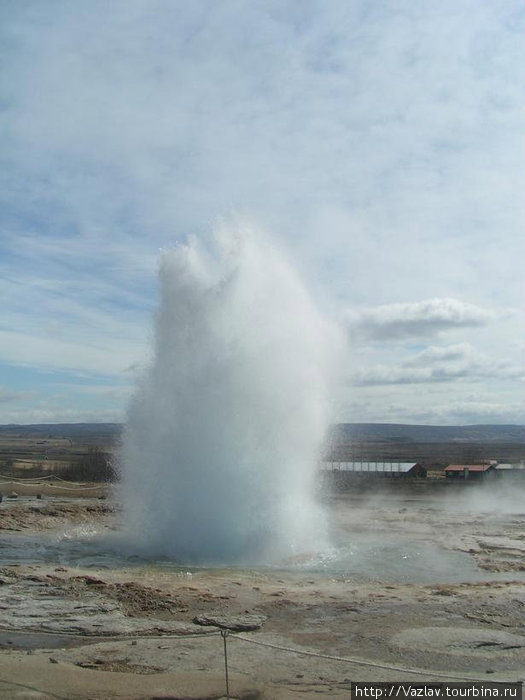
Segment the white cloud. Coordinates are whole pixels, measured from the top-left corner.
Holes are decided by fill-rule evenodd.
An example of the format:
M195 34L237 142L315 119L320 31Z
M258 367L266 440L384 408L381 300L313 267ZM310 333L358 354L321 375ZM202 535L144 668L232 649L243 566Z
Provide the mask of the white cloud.
M354 337L361 336L374 340L396 340L406 338L430 337L435 336L444 331L455 329L469 328L487 324L494 317L491 312L472 304L449 298L438 298L418 302L396 303L382 305L374 308L347 311L346 320Z
M360 386L433 383L440 382L477 381L481 379L493 379L524 380L525 374L523 367L488 363L468 363L457 365L443 365L435 367L416 368L396 367L382 365L370 367L356 372L353 378L353 385Z
M123 410L115 409L108 410L98 407L92 410L88 410L79 408L63 408L55 406L27 406L23 408L15 410L4 410L0 407L0 423L5 424L27 424L50 423L113 422L122 422L124 418Z
M93 396L119 401L128 400L134 391L134 387L129 385L109 385L97 386L75 385L70 384L63 387L71 393L72 392L87 394Z
M418 422L441 424L489 424L493 423L500 424L519 424L516 417L522 414L523 408L520 403L469 401L459 401L450 403L446 402L438 405L431 405L412 411L411 420Z
M524 327L518 314L508 317L505 310L524 306L523 278L525 203L515 194L525 183L522 143L524 105L522 46L525 11L517 1L483 3L473 0L412 3L332 0L304 3L172 2L139 0L92 1L85 4L10 3L0 10L4 68L1 79L0 234L2 316L0 360L17 366L118 376L123 368L142 363L150 341L150 315L155 305L157 251L192 233L204 239L217 216L234 208L247 212L275 231L328 307L354 309L347 317L356 346L351 363L366 392L369 383L393 380L403 400L390 405L417 406L420 382L443 383L460 400L463 383L502 378L501 392L513 406L519 403L519 388L507 395L508 377L515 376ZM455 351L424 347L454 333ZM407 347L410 341L420 342L419 356ZM17 392L15 379L6 389Z
M26 391L11 391L4 388L0 386L0 404L7 403L16 402L32 398L36 396L36 392Z
M0 347L3 361L18 365L51 370L68 370L79 373L88 373L101 376L120 374L137 362L137 357L144 357L144 347L138 347L128 342L120 343L116 337L110 342L98 342L94 339L88 343L82 342L82 338L75 341L65 341L55 337L48 337L0 330Z
M451 345L437 346L429 346L422 351L415 354L404 363L408 366L415 365L415 366L454 361L463 361L471 359L475 352L471 344L466 342Z
M414 400L407 401L409 389L403 386L389 387L370 387L364 389L358 400L346 405L348 419L357 422L382 422L443 425L474 424L478 423L513 424L521 425L524 408L523 401L513 401L508 393L495 393L484 392L474 395L470 392L462 394L455 393L452 399L449 385L443 390L437 385L431 385Z
M371 386L452 382L476 382L482 380L498 380L525 381L525 366L523 362L491 357L474 349L470 343L464 342L456 344L437 346L429 346L418 352L402 355L406 358L390 364L371 364L357 368L351 378L351 382L356 386Z

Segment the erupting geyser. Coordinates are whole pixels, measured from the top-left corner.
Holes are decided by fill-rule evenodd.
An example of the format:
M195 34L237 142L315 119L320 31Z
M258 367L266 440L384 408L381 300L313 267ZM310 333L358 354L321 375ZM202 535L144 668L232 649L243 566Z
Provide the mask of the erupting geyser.
M156 321L155 355L131 402L123 443L122 485L125 523L139 552L155 555L167 555L186 563L262 563L297 554L318 551L324 540L324 520L313 496L315 472L329 417L330 393L340 346L339 330L318 311L294 270L269 239L244 225L218 229L211 253L195 240L163 254L161 265L161 302Z

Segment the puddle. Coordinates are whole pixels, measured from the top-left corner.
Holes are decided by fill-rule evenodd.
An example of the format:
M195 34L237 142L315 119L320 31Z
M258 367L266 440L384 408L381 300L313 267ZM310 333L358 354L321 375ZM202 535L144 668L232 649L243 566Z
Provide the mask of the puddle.
M20 632L4 632L0 631L0 649L32 650L41 649L64 649L79 646L84 646L90 643L98 643L100 639L87 638L80 635L76 637L66 635Z
M480 571L474 559L465 552L444 549L435 544L399 538L392 540L359 534L349 542L341 542L327 555L307 563L302 563L298 568L356 580L390 583L448 583L473 582L487 578L487 572Z

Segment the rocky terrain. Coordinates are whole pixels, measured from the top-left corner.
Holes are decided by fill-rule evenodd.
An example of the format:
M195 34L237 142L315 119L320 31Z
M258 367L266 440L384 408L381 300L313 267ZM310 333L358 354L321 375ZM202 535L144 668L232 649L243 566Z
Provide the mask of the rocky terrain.
M227 643L231 697L280 699L313 697L348 698L350 681L435 681L462 678L512 681L525 677L525 507L520 508L521 499L490 503L489 494L470 493L444 503L426 496L366 500L343 496L329 500L330 518L341 540L368 545L345 572L332 568L289 568L188 570L146 564L85 567L70 554L60 561L33 561L29 550L24 561L5 560L0 572L0 696L50 698L218 698L225 695L223 630L228 630ZM118 526L118 512L109 501L58 499L41 504L30 498L21 503L0 506L0 547L28 535L63 533L65 527L90 524L106 532ZM427 579L411 567L410 552L432 545L440 555L458 557L458 570L440 569L440 559ZM364 557L375 551L368 541L372 535L379 544L401 543L399 569L366 569Z

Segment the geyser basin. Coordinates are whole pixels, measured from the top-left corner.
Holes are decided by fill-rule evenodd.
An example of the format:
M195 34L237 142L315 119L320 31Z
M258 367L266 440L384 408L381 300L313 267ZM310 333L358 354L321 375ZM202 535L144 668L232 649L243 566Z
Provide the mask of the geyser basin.
M503 513L498 490L491 509L479 508L480 501L458 496L451 497L442 491L439 497L425 490L419 494L400 499L393 496L363 500L349 495L328 499L326 510L331 532L331 546L320 554L278 558L268 566L230 566L214 568L212 575L235 568L238 575L244 569L246 575L267 575L271 570L286 581L298 576L355 581L373 581L413 583L448 583L485 580L524 581L525 573L521 569L522 556L520 535L523 525L523 497L508 505ZM139 557L127 533L119 528L120 514L117 509L112 519L94 517L90 522L62 525L45 531L0 532L0 550L3 564L31 564L64 565L81 569L127 571L140 570L155 577L155 572L171 572L184 576L189 572L202 571L207 567L190 565L176 558L145 553ZM70 499L79 514L89 511L90 503L80 504L77 499ZM31 507L27 502L27 526L35 523ZM37 522L48 527L55 518L42 516Z
M341 541L329 552L321 556L276 562L270 567L258 567L254 570L263 573L269 570L277 570L281 572L318 574L330 578L334 577L357 581L370 581L424 583L448 583L492 579L500 577L478 569L474 560L467 553L446 550L433 543L424 543L405 538L388 541L378 537L367 537L360 534L349 544ZM75 528L64 533L0 534L0 548L4 565L17 564L56 564L98 571L140 569L153 573L157 571L170 571L186 576L191 572L206 569L186 565L172 558L162 557L142 557L133 555L119 533L105 533Z
M161 305L157 315L154 358L130 405L122 452L122 495L125 524L136 552L155 556L168 555L185 562L210 564L261 563L304 552L321 551L325 545L324 518L312 495L316 465L329 418L329 399L341 342L338 330L316 307L294 270L271 240L246 225L218 229L208 250L195 240L163 254L160 273Z

